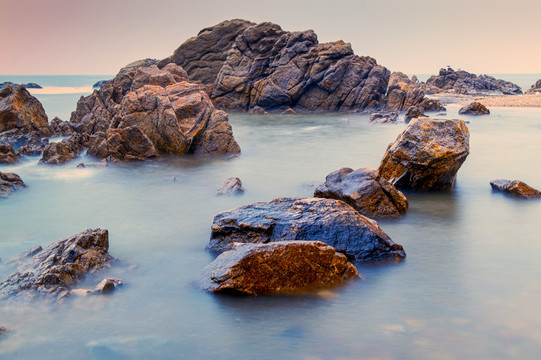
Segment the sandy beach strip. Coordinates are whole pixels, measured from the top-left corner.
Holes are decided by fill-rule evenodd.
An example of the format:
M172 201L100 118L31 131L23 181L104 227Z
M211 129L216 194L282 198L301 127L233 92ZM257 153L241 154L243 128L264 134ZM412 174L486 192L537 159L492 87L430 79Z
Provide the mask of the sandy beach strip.
M466 105L473 101L477 101L490 108L491 107L541 107L541 93L536 93L538 94L519 95L497 96L480 98L466 102L461 103L461 105Z

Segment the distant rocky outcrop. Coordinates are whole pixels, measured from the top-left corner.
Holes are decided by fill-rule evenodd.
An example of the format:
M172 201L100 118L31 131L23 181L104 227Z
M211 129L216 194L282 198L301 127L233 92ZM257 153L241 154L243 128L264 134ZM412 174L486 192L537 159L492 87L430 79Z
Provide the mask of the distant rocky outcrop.
M12 146L0 143L0 164L13 164L19 162L19 160L16 155L15 151Z
M289 240L300 240L321 241L328 245L333 246L336 250L345 254L351 259L364 263L398 262L406 256L402 246L395 243L379 227L375 221L360 214L349 205L339 200L318 198L280 198L269 202L260 202L223 212L215 216L212 228L211 239L207 249L211 251L220 253L234 248L236 243L265 243Z
M319 197L342 200L364 215L371 218L391 218L398 217L406 213L408 208L408 201L405 196L385 179L380 177L376 169L366 168L362 168L355 170L348 168L341 168L327 176L324 184L317 187L314 194L315 197Z
M88 142L83 144L88 147L88 154L113 161L153 159L164 153L189 154L216 154L239 153L240 149L234 138L226 113L215 109L202 86L187 81L187 74L182 68L174 64L170 64L159 70L154 59L146 59L130 64L123 68L113 80L108 81L92 94L79 100L76 111L72 113L70 124L78 132L89 136Z
M443 189L450 189L455 181L457 172L469 153L469 131L463 120L437 119L422 117L411 121L407 127L388 148L378 170L381 177L386 179L392 184L399 188L408 188L420 190Z
M388 106L388 90L390 71L377 63L375 59L355 55L350 44L342 41L319 43L316 35L312 30L293 32L284 31L279 25L267 22L259 24L238 20L229 20L203 30L195 37L189 39L176 50L172 56L160 61L159 66L164 68L167 64L174 63L186 69L190 80L200 82L208 86L214 104L219 108L231 110L249 111L253 108L278 111L292 108L295 112L304 111L336 111L349 112L367 109L372 110L387 108L393 111L407 109L402 100L391 100ZM406 91L409 105L425 104L424 93L420 90L413 93ZM431 101L432 108L438 101Z
M44 88L40 85L35 83L33 83L19 84L11 82L2 82L4 83L0 83L0 89L9 86L13 88L20 86L23 86L28 89L40 89Z
M16 268L14 272L5 279L0 285L0 298L5 298L13 296L26 296L31 299L42 298L49 300L59 300L69 295L70 290L89 273L91 274L110 267L116 260L108 253L109 243L107 229L87 229L81 232L54 242L44 249L39 246L18 254L5 264Z
M20 176L14 173L4 173L0 172L0 198L6 197L12 194L16 190L21 188L26 187Z
M488 108L481 103L475 101L471 103L461 108L460 108L458 113L461 115L485 115L490 114L490 112Z
M493 190L500 191L518 198L533 199L541 198L541 191L535 189L523 182L518 180L509 180L500 179L489 182Z
M222 182L218 188L217 193L220 196L225 195L229 196L234 195L240 195L244 193L244 189L242 186L242 181L237 177L230 177Z
M429 94L445 92L456 94L473 95L512 95L523 94L519 86L508 81L497 79L491 76L483 75L479 76L462 70L456 71L449 67L447 69L443 68L439 70L439 75L430 77L426 82L425 92Z
M234 293L246 295L268 295L291 294L335 286L343 284L346 280L360 278L354 265L349 262L346 256L338 252L332 247L318 241L280 241L266 244L238 244L234 250L224 252L203 270L200 279L200 283L203 289L210 292Z
M531 86L531 88L526 91L525 94L534 94L541 93L541 79L539 79L535 84Z
M387 100L386 109L392 111L406 110L414 106L421 110L432 111L446 111L445 107L437 100L425 97L424 84L421 83L415 78L410 79L406 74L399 72L393 72L390 77L387 92Z

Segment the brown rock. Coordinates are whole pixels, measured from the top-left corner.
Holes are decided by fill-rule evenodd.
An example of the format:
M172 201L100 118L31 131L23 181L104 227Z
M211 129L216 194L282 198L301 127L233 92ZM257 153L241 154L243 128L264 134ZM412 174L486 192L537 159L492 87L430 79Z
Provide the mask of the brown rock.
M51 136L69 136L73 134L74 132L69 123L69 122L64 121L57 117L56 117L50 121L49 126L49 127L51 131Z
M493 190L500 191L511 195L519 198L534 199L541 198L541 192L538 190L531 187L522 181L516 180L511 181L511 180L498 179L490 182L490 184Z
M16 190L22 188L26 186L22 180L17 174L13 173L4 173L0 172L0 198L9 196Z
M77 140L80 137L74 136L59 142L55 142L49 143L43 150L42 157L38 163L53 165L60 165L70 161L79 156L83 149L81 142Z
M460 108L458 113L461 115L485 115L490 114L490 112L488 108L481 103L479 102L473 102L461 108Z
M19 161L12 146L0 143L0 164L13 164L19 162Z
M355 170L348 168L342 168L328 175L324 184L317 187L314 194L315 197L319 197L342 200L350 205L361 214L371 218L389 218L398 217L406 213L408 208L408 202L405 196L386 180L380 177L376 169L362 168Z
M12 130L17 130L24 134L34 132L36 132L42 136L50 136L47 116L40 102L34 97L22 86L14 88L8 86L0 90L0 133Z
M418 108L417 106L412 106L408 108L405 114L405 121L408 122L412 119L425 116L424 112L423 112L422 108Z
M122 280L117 278L105 278L96 286L93 292L93 293L102 294L108 294L113 292L117 289L116 288L121 286L124 284Z
M388 148L378 170L381 177L387 179L390 183L399 188L408 188L421 190L444 189L450 189L455 182L457 172L469 153L469 131L463 120L437 119L423 117L412 120L407 127Z
M156 159L160 156L150 139L143 133L139 127L135 126L128 126L130 127L111 129L107 130L104 139L98 135L93 135L89 141L89 148L87 153L96 157L113 161L142 160Z
M247 295L266 295L291 294L340 285L349 279L359 278L357 270L348 260L346 256L335 251L332 247L317 241L283 241L267 244L245 244L239 245L233 250L223 253L203 270L200 280L203 289L210 292L216 292L237 293Z
M259 106L255 106L249 110L249 113L253 115L268 115L269 113L263 109L263 108Z

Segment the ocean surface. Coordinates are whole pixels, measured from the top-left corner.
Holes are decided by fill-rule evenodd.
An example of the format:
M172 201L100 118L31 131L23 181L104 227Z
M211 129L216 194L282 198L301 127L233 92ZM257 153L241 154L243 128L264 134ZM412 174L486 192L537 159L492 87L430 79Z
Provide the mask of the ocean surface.
M201 291L197 283L201 270L214 259L206 251L213 219L218 212L254 202L289 196L310 197L316 185L323 183L327 174L341 167L378 167L387 146L404 128L406 123L371 125L367 116L343 114L321 115L260 116L234 113L229 115L235 136L242 149L241 157L204 159L187 156L166 157L157 162L113 165L107 168L77 168L77 163L95 161L85 155L63 166L38 166L38 157L27 157L17 165L0 166L0 171L18 173L29 187L0 202L0 279L10 274L3 264L13 255L37 244L45 245L89 227L109 228L110 253L121 262L106 273L87 277L81 288L92 288L105 276L119 277L127 284L111 296L74 297L57 306L0 301L0 325L12 330L0 340L0 359L413 359L539 359L541 348L541 289L540 234L541 201L521 201L492 192L488 181L499 178L520 179L537 188L541 188L541 108L492 108L489 116L476 117L458 116L458 105L449 105L445 117L466 119L471 133L471 153L459 172L455 188L450 191L428 193L406 192L410 206L406 217L378 222L394 241L404 246L408 259L397 265L357 267L365 279L342 287L305 296L255 297L218 296ZM0 81L35 82L47 87L83 88L108 77L93 76L29 77L0 76ZM67 121L79 97L90 92L36 94L51 120L56 115ZM241 197L216 197L217 185L230 176L240 177L247 192ZM541 75L535 74L522 78L529 88Z

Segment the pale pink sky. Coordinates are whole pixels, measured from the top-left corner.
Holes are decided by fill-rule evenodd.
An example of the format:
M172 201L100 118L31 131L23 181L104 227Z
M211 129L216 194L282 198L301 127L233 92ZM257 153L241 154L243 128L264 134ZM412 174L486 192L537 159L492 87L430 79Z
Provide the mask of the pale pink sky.
M180 44L203 28L231 18L243 18L254 22L271 21L290 31L312 29L318 34L320 42L343 40L351 43L356 54L372 56L381 64L391 69L411 73L436 73L440 67L449 65L476 73L541 73L540 19L541 13L541 0L371 0L357 1L335 0L278 0L274 1L238 0L84 0L0 0L0 41L2 48L0 59L0 74L116 74L119 68L132 61L147 57L161 59L171 54Z

